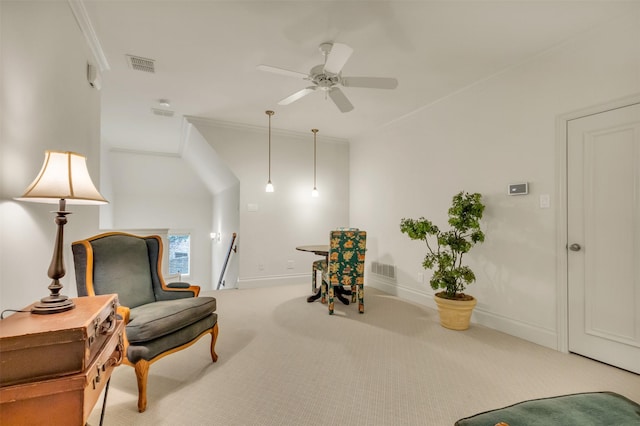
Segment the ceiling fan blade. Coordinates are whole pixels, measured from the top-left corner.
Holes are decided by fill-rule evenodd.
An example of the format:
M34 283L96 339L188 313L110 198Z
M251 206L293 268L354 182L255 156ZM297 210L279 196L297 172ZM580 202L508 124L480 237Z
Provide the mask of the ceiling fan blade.
M278 102L279 105L287 105L296 101L312 92L316 90L316 86L311 86L294 93L286 98L285 98Z
M262 64L257 66L258 71L259 70L273 73L292 77L297 78L305 79L309 79L309 76L306 74L281 68L271 66Z
M324 68L325 71L334 74L339 74L347 61L353 53L353 49L346 44L338 43L333 43L333 45L330 52L328 53L326 62Z
M342 77L342 85L346 87L376 88L377 89L394 89L398 86L398 82L396 78L374 77Z
M354 107L348 99L340 89L336 87L334 87L328 91L329 96L340 110L341 112L345 113L350 111L354 109Z

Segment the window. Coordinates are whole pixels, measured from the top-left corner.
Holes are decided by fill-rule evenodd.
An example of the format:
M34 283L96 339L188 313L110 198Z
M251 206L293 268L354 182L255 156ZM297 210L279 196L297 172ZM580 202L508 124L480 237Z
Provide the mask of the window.
M190 234L168 234L169 246L169 274L190 275Z

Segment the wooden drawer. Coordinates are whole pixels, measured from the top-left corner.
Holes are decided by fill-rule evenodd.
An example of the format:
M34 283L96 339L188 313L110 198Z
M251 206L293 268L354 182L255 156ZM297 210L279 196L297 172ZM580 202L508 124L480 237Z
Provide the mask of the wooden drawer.
M124 325L123 321L117 321L112 334L95 359L83 373L65 376L55 379L19 384L0 388L0 425L84 425L91 411L109 379L114 368L121 363L124 355L123 335Z
M117 295L101 295L103 296L74 298L75 308L65 312L47 315L39 315L28 313L17 313L0 322L0 387L85 372L105 343L114 332L116 325L116 311L118 303Z

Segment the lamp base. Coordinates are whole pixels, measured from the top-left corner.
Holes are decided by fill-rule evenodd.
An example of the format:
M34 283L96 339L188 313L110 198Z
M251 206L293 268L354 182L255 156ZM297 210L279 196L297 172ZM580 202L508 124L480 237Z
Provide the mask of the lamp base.
M33 314L50 314L59 313L76 308L74 302L66 296L59 295L57 296L50 296L42 299L32 307L31 312Z

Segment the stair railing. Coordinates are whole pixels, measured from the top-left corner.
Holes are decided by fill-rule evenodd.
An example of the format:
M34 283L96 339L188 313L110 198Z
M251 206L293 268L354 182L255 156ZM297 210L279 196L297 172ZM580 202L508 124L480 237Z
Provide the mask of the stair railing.
M225 283L224 279L227 269L230 257L232 252L237 252L237 246L234 246L236 238L236 234L234 231L224 263L223 268L220 275L216 290L218 290L222 287L224 287Z

